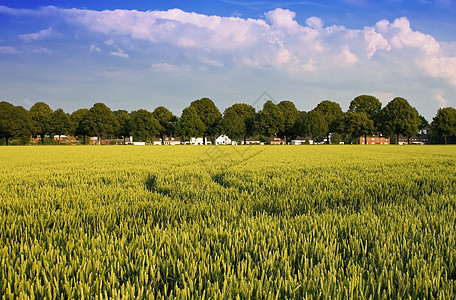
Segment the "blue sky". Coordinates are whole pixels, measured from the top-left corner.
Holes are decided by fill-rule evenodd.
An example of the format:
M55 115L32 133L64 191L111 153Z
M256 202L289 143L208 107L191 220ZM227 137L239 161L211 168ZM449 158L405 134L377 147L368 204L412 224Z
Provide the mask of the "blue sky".
M62 108L68 112L103 101L112 109L136 110L142 108L152 110L162 104L178 114L195 99L210 97L222 111L236 102L254 103L265 90L277 101L292 100L300 110L310 110L323 100L337 101L345 111L350 101L360 94L374 94L385 104L396 96L404 97L427 118L431 119L439 107L456 105L456 0L394 0L380 1L358 0L318 1L251 1L222 0L212 1L0 1L0 100L29 108L36 101L46 101L53 109ZM261 107L262 99L254 105Z

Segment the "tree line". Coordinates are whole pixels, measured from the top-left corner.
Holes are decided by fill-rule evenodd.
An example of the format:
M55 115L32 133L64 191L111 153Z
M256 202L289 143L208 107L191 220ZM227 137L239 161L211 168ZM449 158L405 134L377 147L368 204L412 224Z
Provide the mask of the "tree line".
M298 110L292 101L282 101L277 104L270 100L266 101L259 112L250 104L237 103L225 109L223 115L210 98L196 100L183 110L179 118L163 106L158 107L152 112L142 109L131 112L124 110L113 111L103 103L96 103L89 109L85 108L79 109L70 114L66 113L60 108L54 111L45 102L37 102L28 110L4 101L0 103L0 138L3 144L8 145L13 139L22 144L30 143L30 137L40 137L42 143L46 143L46 137L69 135L76 136L84 145L89 137L96 136L99 142L102 138L125 138L133 135L135 141L151 142L155 137L178 136L185 140L194 137L214 138L217 134L225 134L235 140L244 140L253 138L264 141L269 137L275 136L289 140L297 136L308 137L318 141L354 143L358 137L378 134L392 138L396 143L400 135L410 138L414 135L428 133L434 143L456 143L456 109L449 107L439 109L430 124L405 98L396 97L384 107L376 97L369 95L360 95L351 101L348 111L344 112L338 103L327 100L322 101L313 109L307 112Z

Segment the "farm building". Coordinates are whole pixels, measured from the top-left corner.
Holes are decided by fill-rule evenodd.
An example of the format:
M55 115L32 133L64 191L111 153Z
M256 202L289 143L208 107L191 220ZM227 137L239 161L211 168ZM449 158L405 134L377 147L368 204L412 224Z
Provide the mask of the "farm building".
M232 140L227 136L225 135L221 135L215 139L215 145L230 145L232 144Z

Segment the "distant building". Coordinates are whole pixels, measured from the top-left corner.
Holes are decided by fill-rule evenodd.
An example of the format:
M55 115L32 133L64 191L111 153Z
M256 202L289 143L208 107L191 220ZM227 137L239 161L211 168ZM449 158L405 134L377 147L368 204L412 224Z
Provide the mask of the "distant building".
M399 135L398 138L398 144L400 145L413 144L418 145L422 145L429 144L430 140L429 141L429 136L426 134L418 134L420 135L415 135L410 137L406 137L402 135Z
M180 145L181 143L181 138L179 137L171 137L165 136L167 137L164 137L163 145Z
M260 145L265 144L259 140L250 138L247 138L245 142L246 145ZM244 145L244 140L243 140L238 144L243 145Z
M207 145L211 145L212 143L205 138L201 137L191 137L190 140L189 144L192 145L202 145L206 144ZM204 142L205 140L205 144Z
M310 137L305 137L297 136L295 139L291 140L290 144L293 145L314 144L313 143L313 139Z
M268 144L273 145L285 145L286 143L287 142L283 139L276 137L270 137L268 140Z
M362 136L357 139L357 143L360 144L378 144L385 145L390 144L390 138L385 137L376 135L377 136L367 136L367 140L365 140L365 136Z
M215 139L215 145L230 145L232 144L232 140L227 136L225 135L221 135Z

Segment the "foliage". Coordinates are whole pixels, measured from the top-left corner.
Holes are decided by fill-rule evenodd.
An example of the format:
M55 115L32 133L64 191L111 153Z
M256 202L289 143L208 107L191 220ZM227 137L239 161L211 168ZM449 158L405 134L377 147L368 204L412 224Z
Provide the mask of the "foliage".
M236 103L224 111L222 122L222 132L227 135L235 139L239 139L243 138L245 143L247 136L251 136L254 134L255 108L250 105L241 103Z
M219 126L222 118L222 116L219 110L211 99L207 98L203 98L198 100L193 101L190 106L196 110L197 114L204 125L203 133L203 137L205 137L217 134L219 130Z
M103 103L95 103L89 111L89 112L82 121L82 125L85 132L90 135L98 137L98 143L100 143L100 137L102 136L111 135L115 134L119 127L118 121L110 109Z
M85 128L84 126L84 122L83 122L87 117L90 111L86 108L82 108L75 111L70 115L70 119L72 124L72 133L76 136L83 136L84 145L85 143L85 136L89 134L88 133Z
M59 108L55 111L52 114L50 118L50 130L49 130L51 137L55 135L60 135L58 136L69 134L71 131L72 125L71 121L70 116L63 111L64 110Z
M184 138L197 137L203 134L206 127L203 122L200 118L196 110L193 106L189 106L183 110L181 117L178 121L176 127L176 133L180 136Z
M298 118L299 112L292 101L281 101L277 106L281 111L284 118L284 129L278 134L283 137L285 136L288 139L292 138L291 137L296 135L294 126Z
M456 109L449 107L439 109L436 115L433 119L431 123L432 135L439 137L444 137L444 142L446 145L448 137L456 136Z
M264 103L262 110L258 112L257 117L257 126L259 133L268 137L273 136L285 130L285 119L282 110L275 104L270 100L269 100Z
M175 132L175 126L177 121L177 117L172 114L168 109L162 106L158 106L152 113L154 118L158 121L160 126L159 129L159 134L163 143L164 137L165 135L169 136L173 136Z
M366 142L366 136L369 135L375 134L374 120L370 119L366 112L361 111L359 112L355 112L347 113L346 120L346 131L349 135L359 137L364 136Z
M36 102L30 109L31 116L33 124L34 131L34 135L40 135L41 140L44 145L44 139L47 134L50 134L51 128L50 119L53 113L53 112L49 105L43 102Z
M143 109L132 112L131 127L131 134L133 135L134 141L152 142L154 137L159 134L160 125L158 121L154 118L152 113Z
M341 124L343 121L344 115L340 106L338 103L327 100L324 100L317 105L314 110L321 112L325 119L328 127L326 134L327 137L329 133L334 132L341 132Z
M375 128L378 128L380 120L381 110L382 105L380 101L374 96L368 95L361 95L354 98L350 103L349 112L363 112L367 114L368 118L374 122Z
M456 295L456 176L455 172L456 148L452 146L409 147L359 146L280 147L250 146L219 147L219 155L208 155L206 147L35 147L0 147L0 294L7 298L47 298L76 299L88 298L191 299L405 299L454 299Z
M129 113L125 110L118 110L113 112L113 113L116 118L119 125L118 129L119 128L117 136L124 139L130 136L131 130L131 117Z
M305 115L304 126L304 127L306 131L306 135L310 135L311 136L316 140L317 140L325 136L329 133L329 127L327 122L322 112L319 111L314 109L309 112Z
M5 139L5 144L8 145L10 138L18 138L22 140L31 136L33 129L33 125L30 113L21 106L15 106L7 102L3 101L0 104L0 139Z
M414 135L418 133L419 127L421 123L417 110L410 105L407 100L397 97L390 102L386 105L382 111L382 117L383 133L390 136L394 134L396 137L396 142L397 144L397 139L400 134L409 137Z

